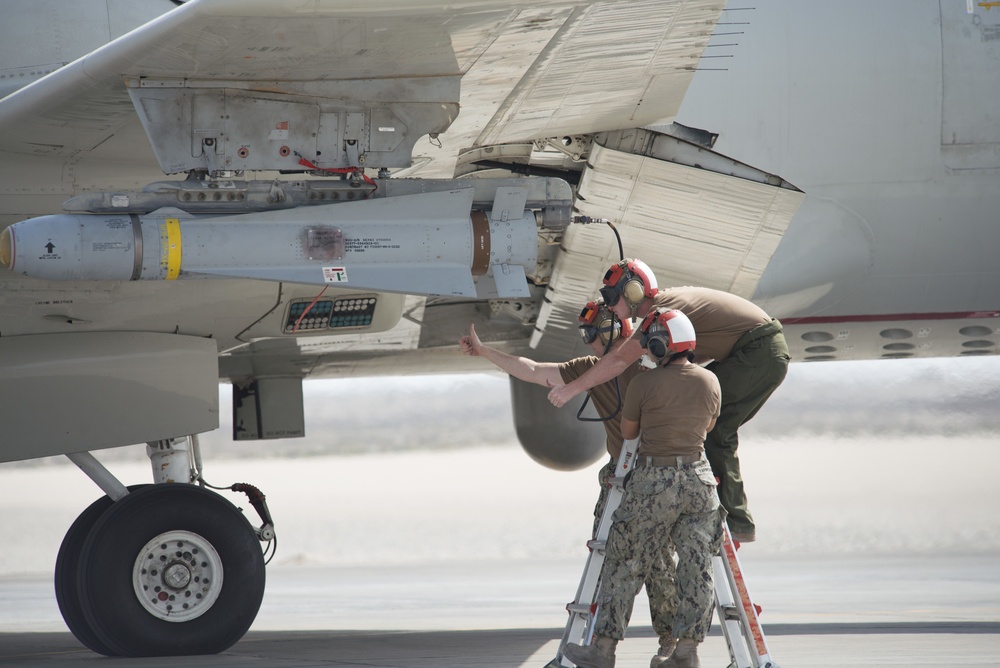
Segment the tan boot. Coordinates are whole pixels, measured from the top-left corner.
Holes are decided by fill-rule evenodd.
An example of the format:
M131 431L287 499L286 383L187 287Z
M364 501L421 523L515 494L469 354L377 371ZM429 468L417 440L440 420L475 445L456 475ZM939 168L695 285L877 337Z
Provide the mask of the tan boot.
M664 663L660 664L663 668L700 668L700 661L697 654L697 648L699 643L690 639L680 639L677 643L673 653Z
M591 645L582 646L571 642L564 647L564 655L572 661L580 668L615 668L615 649L618 641L608 637L594 636Z
M652 657L650 664L650 668L662 668L668 665L668 661L675 649L678 640L668 636L660 638L660 646L657 654Z

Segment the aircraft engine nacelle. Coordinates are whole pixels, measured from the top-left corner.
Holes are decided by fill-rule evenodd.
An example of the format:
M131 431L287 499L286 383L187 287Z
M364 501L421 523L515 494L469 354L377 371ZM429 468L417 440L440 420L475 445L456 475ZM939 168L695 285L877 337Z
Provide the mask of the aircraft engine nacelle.
M603 458L607 458L606 434L601 422L578 421L576 404L562 408L556 408L547 400L548 388L510 377L512 406L516 433L523 448L532 459L546 467L558 470L571 471L584 468ZM591 405L584 412L584 417L597 418Z
M534 213L521 207L501 212L474 209L472 188L233 215L193 215L176 208L163 208L144 214L65 214L45 216L16 223L0 233L0 264L26 276L51 280L172 280L189 278L236 277L411 294L484 297L529 297L525 275L536 267L538 228Z

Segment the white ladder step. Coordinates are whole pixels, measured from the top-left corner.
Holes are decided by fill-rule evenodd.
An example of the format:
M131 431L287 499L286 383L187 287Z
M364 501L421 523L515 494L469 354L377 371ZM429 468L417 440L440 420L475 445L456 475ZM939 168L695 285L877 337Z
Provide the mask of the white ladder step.
M587 615L591 614L594 608L593 604L572 602L566 605L566 610L572 614L578 614Z
M739 608L734 605L728 605L718 604L717 609L725 620L739 620Z

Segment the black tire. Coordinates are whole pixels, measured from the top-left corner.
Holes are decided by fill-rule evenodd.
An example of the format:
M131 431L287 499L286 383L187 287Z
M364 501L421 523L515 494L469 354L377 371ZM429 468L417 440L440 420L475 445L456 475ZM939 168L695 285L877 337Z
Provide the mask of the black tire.
M265 569L260 543L253 529L238 508L217 494L189 484L167 484L149 485L121 499L100 516L83 545L79 574L79 590L83 615L100 643L119 656L154 656L214 654L225 650L242 638L256 617L264 593ZM167 573L172 571L191 577L184 586L167 587ZM154 579L159 584L140 597L138 590ZM174 545L180 546L174 558Z
M82 547L91 530L99 519L112 505L112 499L106 495L97 499L80 514L67 531L59 550L56 562L54 576L54 587L58 605L62 616L68 628L79 641L92 651L110 656L115 654L100 641L87 622L81 604L78 583L78 576ZM147 485L132 485L127 488L131 492Z
M87 622L82 609L78 588L78 571L82 546L90 531L104 512L110 508L113 502L109 497L103 496L95 501L80 514L69 528L61 544L55 565L54 584L57 602L62 616L68 628L81 643L93 651L105 655L112 656L113 652L99 640Z

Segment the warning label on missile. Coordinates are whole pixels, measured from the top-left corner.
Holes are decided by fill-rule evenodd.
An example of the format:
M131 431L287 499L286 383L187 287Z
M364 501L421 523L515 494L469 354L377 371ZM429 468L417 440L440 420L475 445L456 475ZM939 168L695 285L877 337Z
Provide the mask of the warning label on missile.
M401 245L390 238L376 238L365 237L357 238L345 239L345 250L353 252L363 252L367 250L399 249Z
M93 242L92 247L93 251L97 252L104 251L131 251L131 244L126 242L106 241L104 242Z
M348 282L347 272L345 267L322 267L324 281L328 283L344 283Z

